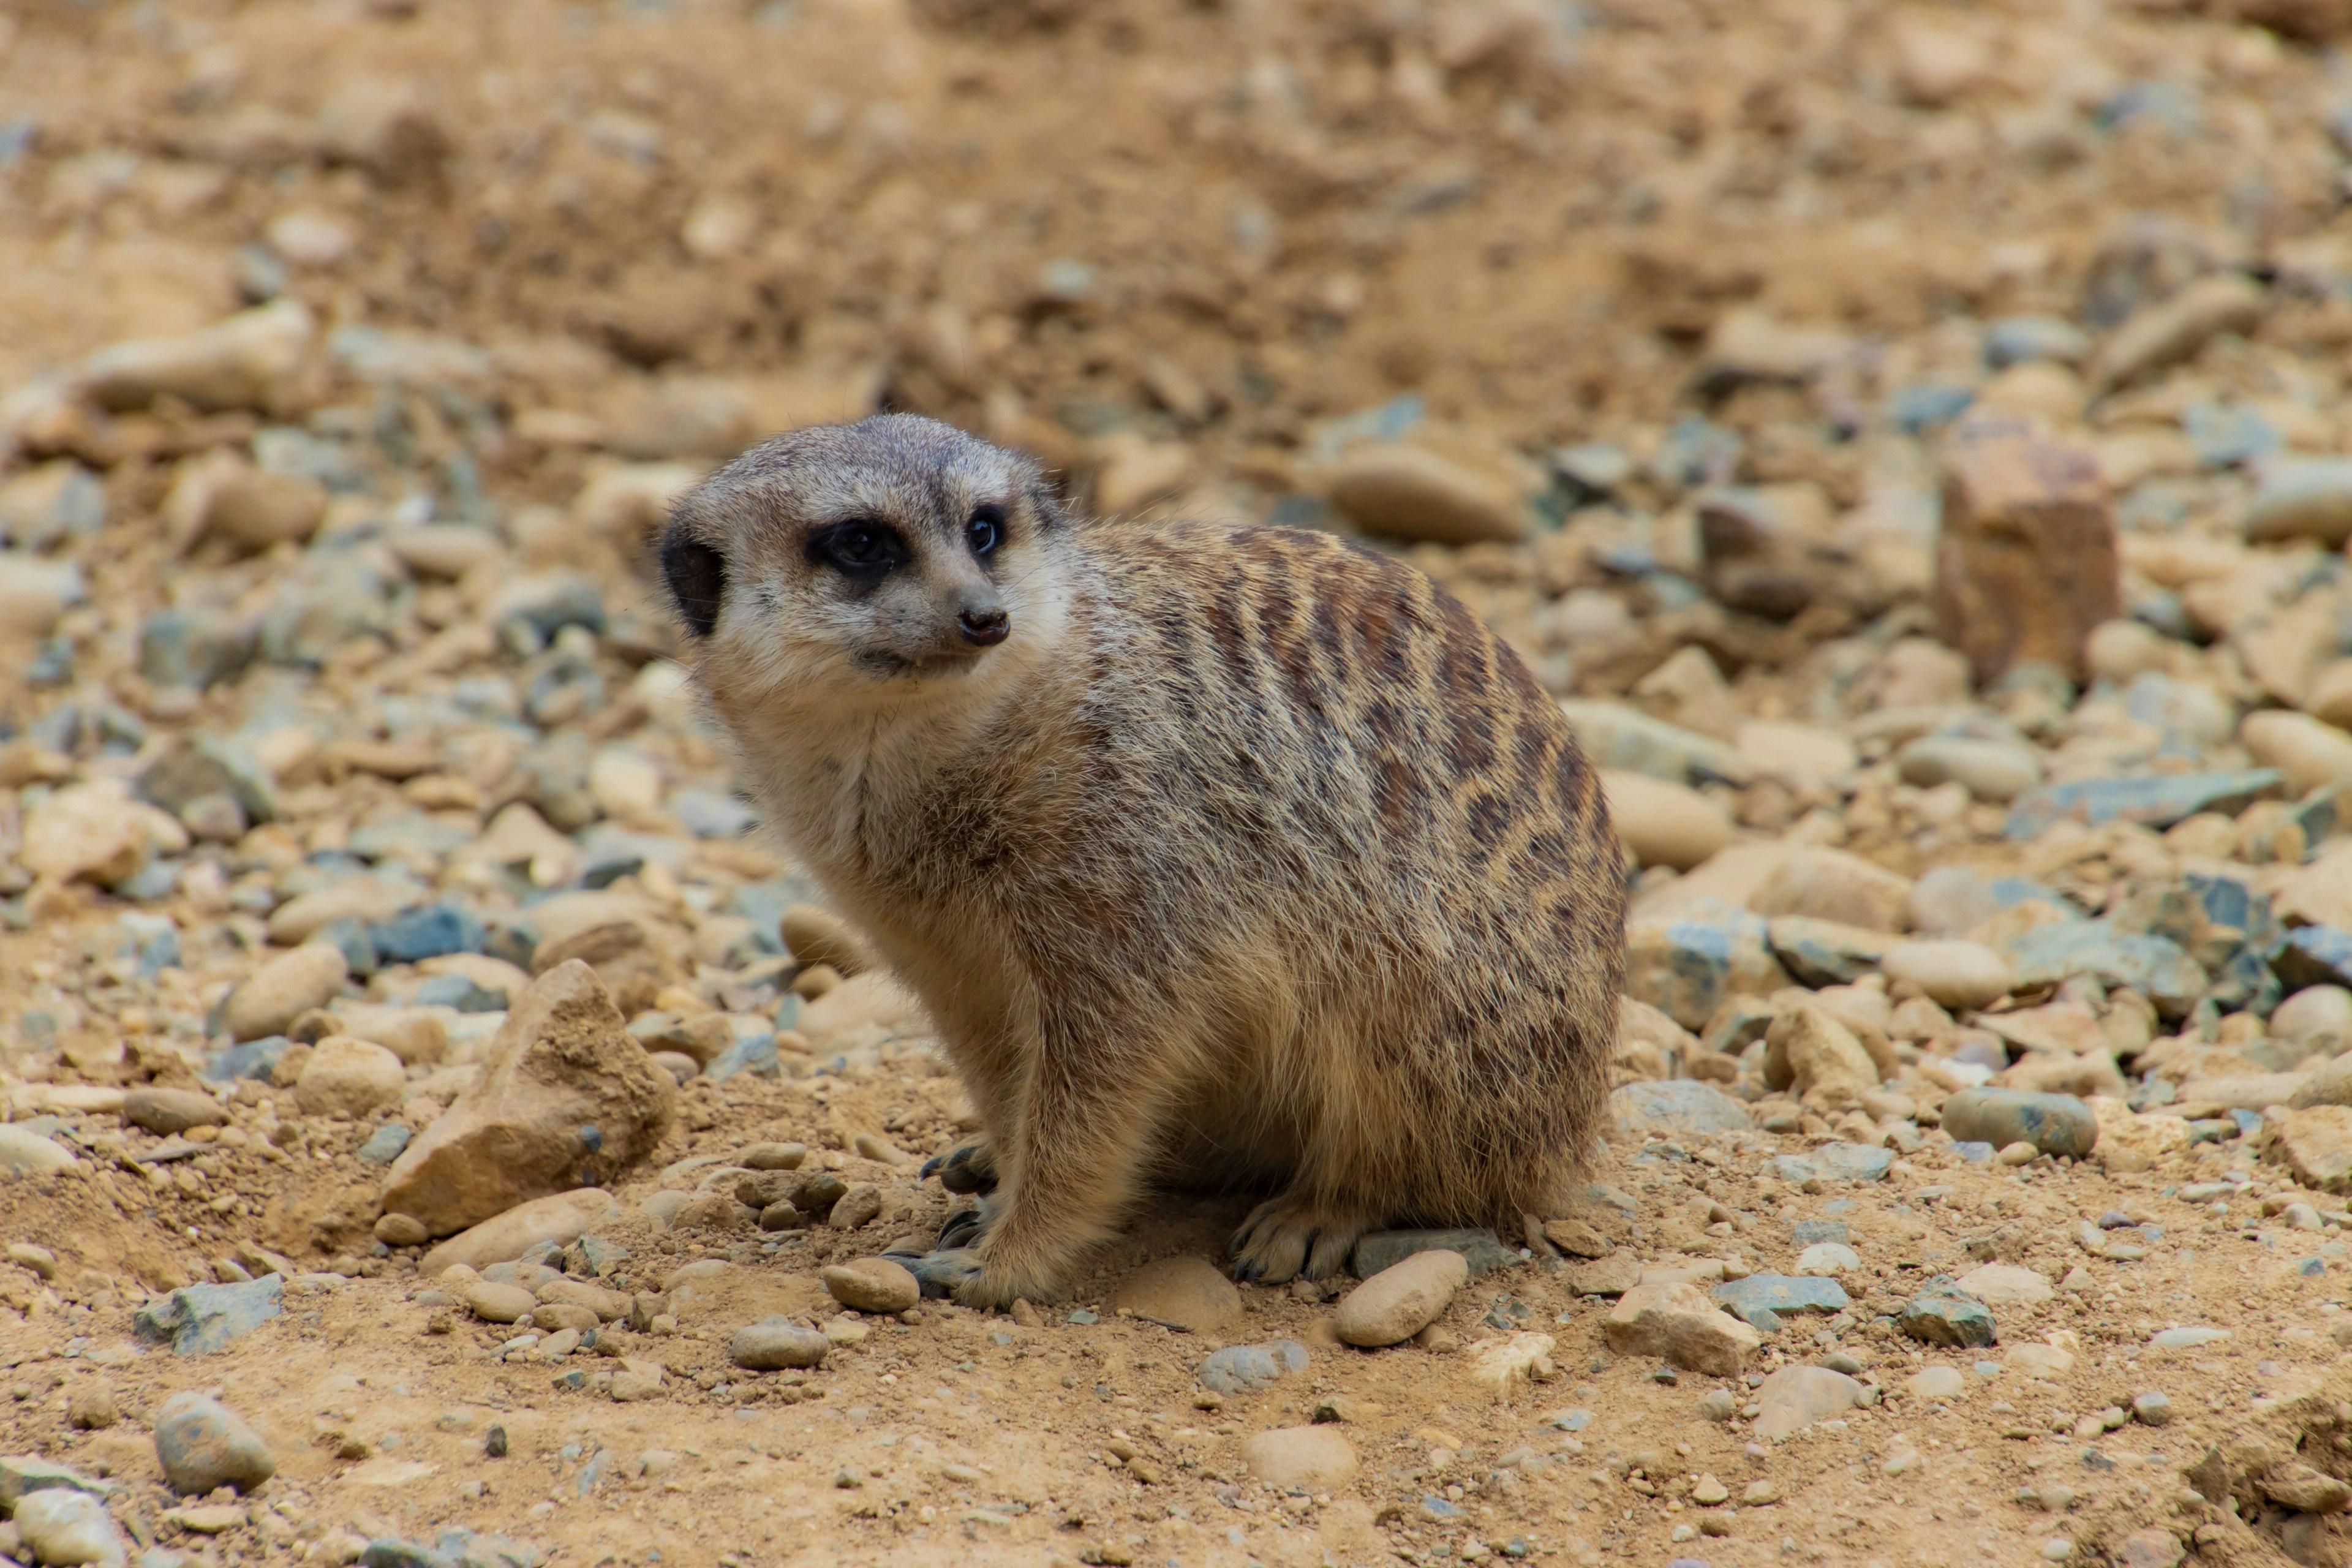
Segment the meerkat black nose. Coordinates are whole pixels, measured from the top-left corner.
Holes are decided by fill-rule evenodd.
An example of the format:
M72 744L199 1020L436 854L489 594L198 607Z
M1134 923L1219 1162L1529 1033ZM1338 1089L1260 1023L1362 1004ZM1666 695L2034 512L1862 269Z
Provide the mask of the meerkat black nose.
M1003 641L1009 634L1009 615L1003 607L992 605L968 605L961 610L958 618L962 636L967 642L978 647L992 647Z

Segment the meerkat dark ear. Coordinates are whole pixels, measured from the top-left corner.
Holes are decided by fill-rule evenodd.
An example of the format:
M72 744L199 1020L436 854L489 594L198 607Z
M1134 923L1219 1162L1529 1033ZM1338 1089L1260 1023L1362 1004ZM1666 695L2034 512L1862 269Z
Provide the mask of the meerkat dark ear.
M1071 520L1070 512L1050 479L1042 471L1032 475L1028 487L1029 501L1038 519L1041 531L1051 532L1065 528Z
M716 628L726 585L726 561L717 550L690 535L682 524L673 523L664 537L660 552L662 570L680 616L697 637L709 637Z

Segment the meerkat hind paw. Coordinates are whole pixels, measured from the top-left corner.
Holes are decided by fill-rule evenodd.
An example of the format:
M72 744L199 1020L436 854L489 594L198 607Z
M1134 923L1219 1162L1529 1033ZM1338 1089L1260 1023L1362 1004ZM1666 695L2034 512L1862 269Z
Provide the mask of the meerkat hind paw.
M1304 1199L1283 1196L1261 1205L1236 1232L1231 1245L1234 1278L1244 1282L1280 1284L1299 1277L1320 1280L1340 1269L1364 1227L1360 1223L1337 1216Z

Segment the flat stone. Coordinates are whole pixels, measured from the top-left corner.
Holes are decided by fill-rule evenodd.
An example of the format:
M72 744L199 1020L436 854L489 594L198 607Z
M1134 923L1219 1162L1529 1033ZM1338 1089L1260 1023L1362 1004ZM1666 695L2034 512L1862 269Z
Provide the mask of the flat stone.
M1572 1294L1617 1297L1641 1282L1643 1271L1640 1262L1628 1251L1620 1250L1598 1258L1580 1260L1567 1266L1562 1279Z
M2241 272L2218 272L2202 277L2134 312L2100 347L2092 364L2092 379L2098 392L2113 391L2193 357L2207 342L2224 333L2251 334L2264 314L2266 300L2260 288Z
M1358 1460L1351 1443L1331 1425L1283 1427L1260 1433L1244 1440L1242 1457L1253 1479L1281 1490L1295 1489L1310 1493L1336 1491L1357 1474Z
M2208 986L2208 974L2187 952L2163 937L2123 931L2105 921L2078 920L2039 925L2006 945L2020 989L2056 984L2079 974L2091 976L2110 989L2126 988L2141 991L2167 1018L2182 1017Z
M1798 916L1782 916L1768 921L1768 938L1778 960L1800 984L1816 988L1849 984L1881 968L1889 952L1901 943L1886 933L1833 921Z
M296 1105L306 1114L356 1121L398 1103L406 1094L405 1070L400 1058L384 1047L347 1036L334 1035L318 1041L295 1084Z
M1683 871L1701 864L1732 842L1736 833L1729 815L1720 805L1689 786L1633 772L1606 771L1601 774L1612 827L1643 867L1661 865Z
M222 1008L222 1023L236 1042L245 1042L284 1034L300 1014L325 1005L338 994L350 973L348 959L340 949L327 943L306 943L265 963L230 993Z
M2040 760L2030 750L2002 742L1945 735L1922 737L1905 745L1896 754L1897 773L1905 783L1929 789L1949 782L1960 783L1975 799L2003 805L2040 784L2043 775Z
M461 1263L478 1269L523 1257L534 1247L547 1243L560 1247L580 1239L590 1227L619 1215L619 1205L609 1192L592 1188L555 1194L518 1205L440 1243L425 1255L419 1265L420 1275L433 1279L450 1267Z
M139 1339L152 1343L171 1342L175 1354L184 1356L220 1352L283 1311L283 1277L273 1273L250 1281L224 1285L203 1284L185 1287L148 1303L133 1314L133 1329Z
M1994 1344L1997 1339L1993 1316L1981 1301L1966 1291L1947 1276L1932 1281L1909 1302L1897 1316L1898 1326L1904 1333L1925 1343L1950 1346L1981 1347Z
M126 1091L121 1113L122 1121L164 1137L186 1131L194 1127L226 1125L229 1120L227 1110L210 1095L192 1090L144 1086Z
M1531 1331L1520 1331L1471 1345L1465 1355L1464 1375L1472 1383L1498 1393L1520 1383L1550 1379L1556 1372L1549 1356L1557 1342L1553 1336Z
M895 1261L879 1258L858 1259L844 1265L828 1266L819 1272L826 1292L846 1308L873 1314L894 1314L912 1309L920 1299L920 1286L915 1276Z
M371 925L368 937L384 963L413 963L454 954L481 952L488 935L483 920L466 910L449 903L434 903L413 908Z
M1114 1310L1181 1331L1204 1333L1223 1332L1240 1321L1243 1310L1239 1290L1225 1275L1204 1258L1187 1255L1156 1260L1129 1274L1115 1289L1110 1303Z
M2208 1326L2184 1326L2161 1331L2151 1337L2148 1343L2151 1348L2163 1351L2193 1349L2231 1338L2230 1331Z
M1465 1261L1470 1278L1478 1278L1497 1268L1514 1266L1522 1261L1514 1251L1505 1248L1492 1231L1478 1229L1419 1229L1375 1232L1360 1238L1351 1255L1351 1268L1360 1279L1366 1280L1410 1257L1436 1249L1458 1253Z
M1715 782L1746 785L1754 771L1731 744L1657 719L1624 704L1588 700L1570 700L1559 704L1591 763L1604 772L1634 772L1682 785Z
M805 1369L821 1365L831 1347L831 1342L819 1331L789 1321L768 1321L748 1325L737 1331L730 1342L730 1353L733 1364L751 1370Z
M69 1150L52 1139L21 1125L0 1123L0 1175L52 1173L80 1163Z
M1989 1262L1969 1271L1956 1281L1957 1288L1991 1310L2032 1306L2053 1300L2055 1291L2048 1279L2034 1269L2015 1265Z
M1790 850L1756 892L1750 907L1756 914L1769 918L1796 916L1881 933L1899 932L1905 921L1913 886L1911 880L1850 852L1806 845Z
M2274 543L2310 539L2334 551L2352 538L2352 459L2326 457L2274 458L2262 465L2259 486L2242 518L2245 535L2252 543Z
M11 1509L25 1496L42 1489L59 1488L86 1492L102 1498L110 1497L118 1489L115 1482L88 1476L71 1468L31 1455L0 1457L0 1511Z
M404 1151L413 1137L413 1130L402 1122L391 1121L378 1126L354 1152L354 1158L362 1164L375 1166L389 1164Z
M1852 1247L1838 1242L1820 1242L1804 1248L1796 1262L1796 1272L1801 1276L1828 1276L1861 1268L1861 1258Z
M2223 773L2091 779L2039 787L2016 798L2007 820L2007 835L2014 841L2032 840L2061 819L2095 826L2116 821L2137 823L2160 831L2193 816L2210 812L2233 816L2256 800L2282 790L2284 775L2271 768Z
M1867 1145L1834 1142L1819 1146L1805 1155L1775 1155L1772 1163L1775 1175L1783 1182L1799 1185L1816 1179L1827 1183L1860 1183L1885 1180L1894 1157L1890 1151Z
M1924 1368L1905 1380L1903 1387L1907 1395L1923 1400L1949 1401L1962 1396L1968 1390L1968 1380L1958 1368L1936 1365Z
M1610 1103L1615 1126L1625 1131L1653 1131L1663 1133L1700 1134L1745 1131L1753 1125L1747 1106L1710 1083L1691 1079L1664 1079L1628 1084L1612 1092Z
M2014 987L2014 973L2008 961L1998 952L1981 943L1961 940L1899 942L1887 946L1878 965L1890 982L1907 982L1940 1005L1955 1011L1987 1006L2009 994Z
M1790 978L1770 947L1767 922L1745 910L1719 908L1686 917L1635 920L1628 924L1626 994L1659 1009L1685 1029L1700 1030L1725 1003L1741 995L1765 995L1786 985Z
M2045 1343L2026 1342L2011 1347L2003 1357L2003 1366L2026 1377L2042 1380L2053 1380L2064 1377L2073 1370L2074 1355L2062 1348Z
M1755 1435L1768 1441L1782 1441L1812 1424L1857 1406L1864 1395L1864 1385L1851 1376L1821 1366L1791 1365L1771 1373L1756 1391L1754 1402L1761 1407L1753 1428Z
M1695 1285L1679 1282L1643 1283L1624 1293L1603 1321L1603 1339L1615 1354L1659 1356L1670 1364L1714 1375L1730 1375L1741 1370L1748 1356L1760 1346L1760 1335L1753 1327L1720 1310Z
M473 1316L484 1321L503 1324L515 1323L531 1316L539 1303L531 1291L520 1285L478 1280L465 1291L465 1303Z
M244 1419L215 1398L197 1393L181 1393L169 1397L157 1411L152 1436L159 1461L173 1489L184 1496L202 1496L226 1484L243 1493L252 1491L275 1474L277 1463L266 1442Z
M1333 1319L1334 1329L1341 1342L1366 1348L1401 1343L1436 1319L1446 1308L1455 1292L1472 1275L1465 1255L1449 1248L1437 1247L1415 1252L1370 1276L1342 1299Z
M1947 1098L1942 1111L1942 1125L1955 1141L1987 1142L2000 1149L2019 1141L2032 1143L2043 1153L2081 1158L2088 1155L2098 1142L2099 1125L2088 1105L2076 1096L1990 1088L1961 1089Z
M1214 1352L1202 1363L1196 1375L1202 1385L1212 1392L1230 1395L1243 1394L1288 1374L1305 1371L1310 1360L1305 1347L1293 1340L1279 1340L1265 1342L1231 1346Z
M1778 1331L1777 1317L1795 1312L1836 1313L1850 1306L1850 1297L1834 1278L1758 1274L1716 1285L1711 1291L1712 1299L1741 1320L1761 1330L1757 1314L1769 1313L1776 1320L1772 1331Z
M1516 542L1526 535L1531 515L1527 494L1502 471L1406 444L1368 443L1348 450L1332 477L1329 490L1331 503L1366 531L1395 538L1458 545L1479 542Z

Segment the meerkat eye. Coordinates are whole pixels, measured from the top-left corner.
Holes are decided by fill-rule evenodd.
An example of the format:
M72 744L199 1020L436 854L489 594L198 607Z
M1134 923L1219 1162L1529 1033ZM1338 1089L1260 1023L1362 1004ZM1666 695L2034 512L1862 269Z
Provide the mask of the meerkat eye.
M973 555L983 557L992 552L1002 541L1005 516L1003 508L989 503L975 510L967 527L968 541Z
M810 539L811 558L832 566L853 577L877 578L908 559L903 542L888 525L871 520L850 520L816 531Z
M727 578L725 560L718 551L676 528L664 540L661 551L661 566L681 616L698 637L708 637L713 634L720 611Z

